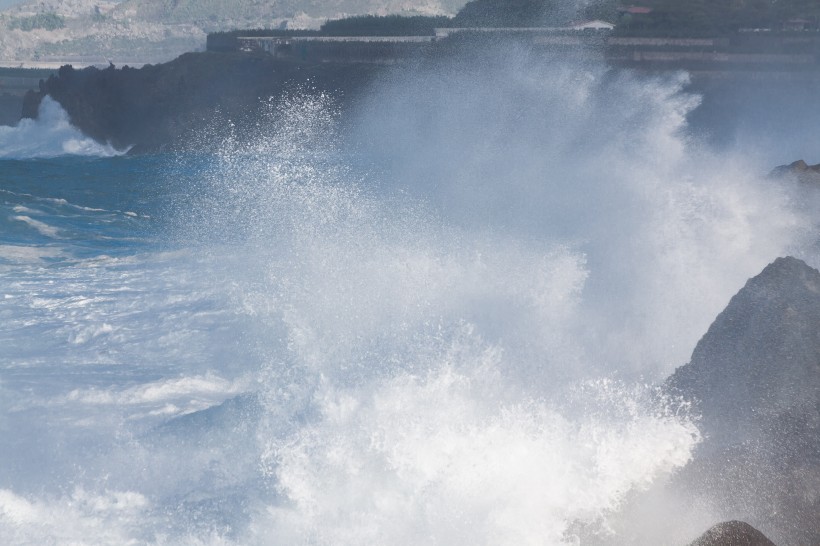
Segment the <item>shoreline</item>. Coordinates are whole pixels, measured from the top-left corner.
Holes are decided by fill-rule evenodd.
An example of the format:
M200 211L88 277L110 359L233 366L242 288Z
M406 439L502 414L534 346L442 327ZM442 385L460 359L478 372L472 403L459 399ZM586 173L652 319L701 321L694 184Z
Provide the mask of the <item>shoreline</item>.
M0 60L0 69L44 70L52 70L57 71L61 66L70 65L77 69L82 69L91 67L98 68L107 68L111 63L120 68L127 66L133 68L140 68L152 63L142 62L135 62L111 60L102 60L98 62L91 62L85 61L79 62L69 59L57 61L20 61L16 60L12 61L4 60Z

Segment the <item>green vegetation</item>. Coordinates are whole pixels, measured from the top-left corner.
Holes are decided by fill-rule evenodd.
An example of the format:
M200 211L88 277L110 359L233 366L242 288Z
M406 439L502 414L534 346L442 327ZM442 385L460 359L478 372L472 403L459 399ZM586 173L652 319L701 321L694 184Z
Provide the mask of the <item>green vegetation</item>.
M599 19L617 24L617 33L624 35L666 36L692 37L729 35L743 29L769 29L777 31L820 30L820 3L816 0L636 0L628 3L621 0L591 0L579 12L567 7L569 3L562 0L471 0L453 18L416 16L358 16L325 22L319 31L305 31L262 29L213 33L208 35L207 48L211 51L232 51L237 49L236 37L241 36L391 36L433 35L435 28L450 27L519 27L564 26L568 21L582 19Z
M65 21L62 17L54 13L44 13L28 17L14 18L9 24L9 29L19 29L25 31L29 31L37 29L43 29L51 31L63 28L65 27Z
M563 2L551 0L472 0L465 5L453 19L453 26L460 27L526 27L549 26L553 24L558 24L562 16L566 16L559 7Z
M608 0L594 0L585 6L580 14L582 19L593 20L601 20L615 24L619 18L618 8L623 2Z
M691 36L708 35L717 36L733 33L741 29L801 30L806 29L817 30L820 19L820 4L815 0L644 0L638 5L652 9L651 13L641 14L627 14L620 20L619 32L629 34L645 34ZM788 21L800 20L795 26Z
M239 46L237 39L239 37L273 37L302 36L317 36L322 34L318 31L304 30L259 29L247 29L245 30L237 30L208 33L206 40L206 48L208 51L221 52L227 52L236 51Z
M237 37L276 37L301 36L432 36L435 28L452 26L452 19L444 16L376 16L368 15L350 17L326 22L319 30L259 29L238 30L210 33L207 37L207 51L234 51L238 48Z
M329 21L322 25L320 31L323 35L332 36L416 36L433 35L436 28L452 26L452 19L445 16L401 16L397 15L381 16L365 15L367 16L358 16Z
M94 6L94 7L91 13L91 20L96 23L100 23L105 21L106 17L101 13L99 6Z
M0 67L0 79L5 78L20 78L43 79L54 73L56 71L49 69L40 69L18 68L6 68Z
M820 2L813 0L596 0L586 4L578 13L563 7L569 3L558 0L472 0L454 17L452 27L502 27L561 26L574 19L600 19L618 24L619 32L625 34L648 34L670 36L724 35L743 29L801 30L805 29L820 30ZM627 13L623 7L636 7L649 8L650 13Z

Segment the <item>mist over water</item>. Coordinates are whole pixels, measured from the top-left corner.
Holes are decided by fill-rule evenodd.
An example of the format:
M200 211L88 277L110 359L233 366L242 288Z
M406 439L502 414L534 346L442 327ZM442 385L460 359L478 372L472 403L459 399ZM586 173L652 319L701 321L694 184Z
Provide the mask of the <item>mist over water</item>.
M580 306L584 308L584 348L595 350L593 362L609 361L614 369L662 377L688 358L694 343L744 280L782 253L801 253L810 232L806 211L795 211L803 198L763 177L772 168L737 150L713 152L687 130L686 116L698 106L700 98L684 91L689 78L683 73L652 78L591 66L540 62L530 54L515 51L490 59L479 71L456 62L406 77L399 75L365 106L363 137L391 162L397 186L421 194L448 222L472 231L503 233L532 245L562 244L585 261L587 277Z
M161 243L149 238L122 257L103 248L91 259L59 241L65 209L28 216L57 230L51 236L27 222L38 248L66 256L22 256L4 266L0 314L11 321L4 331L0 434L17 439L0 450L0 534L3 542L210 544L571 544L686 543L717 517L699 506L680 513L673 494L658 493L668 478L689 461L700 434L685 401L665 399L653 385L687 360L698 338L745 280L779 255L797 254L817 266L811 190L765 179L757 163L737 152L716 154L689 133L685 119L699 99L685 92L685 74L653 78L544 61L513 49L479 64L444 61L390 73L346 120L336 97L302 88L262 106L258 134L220 136L213 155L184 155L155 171L153 185L174 189L162 205L132 214L171 231ZM660 530L648 524L643 497L673 523Z

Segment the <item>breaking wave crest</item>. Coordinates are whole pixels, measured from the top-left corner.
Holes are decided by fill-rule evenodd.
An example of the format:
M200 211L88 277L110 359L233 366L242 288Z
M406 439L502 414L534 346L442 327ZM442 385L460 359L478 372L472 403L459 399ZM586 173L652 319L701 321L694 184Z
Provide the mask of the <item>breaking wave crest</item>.
M71 125L68 115L60 104L47 95L40 104L37 119L23 119L14 127L0 126L0 159L22 159L49 158L70 155L96 157L111 157L124 154L126 151L118 151L111 146L101 144L86 136L78 129Z

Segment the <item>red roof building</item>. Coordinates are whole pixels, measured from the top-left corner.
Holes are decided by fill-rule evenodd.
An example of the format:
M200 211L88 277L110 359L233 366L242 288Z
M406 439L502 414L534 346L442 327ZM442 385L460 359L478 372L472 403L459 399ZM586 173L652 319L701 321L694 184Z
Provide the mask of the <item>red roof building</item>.
M624 6L617 8L618 12L622 14L639 15L644 15L652 13L653 9L649 7L641 6Z

